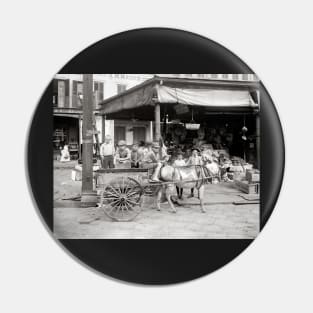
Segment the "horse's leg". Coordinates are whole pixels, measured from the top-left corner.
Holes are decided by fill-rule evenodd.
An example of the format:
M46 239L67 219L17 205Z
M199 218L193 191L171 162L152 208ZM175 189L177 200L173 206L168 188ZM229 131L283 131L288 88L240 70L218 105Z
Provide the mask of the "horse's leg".
M157 195L156 200L156 209L159 211L161 211L160 203L161 201L162 193L162 189L161 187L158 191L156 197Z
M171 193L170 188L167 187L165 191L166 198L171 208L173 213L176 213L177 211L171 199Z
M206 211L206 209L204 207L204 185L202 185L198 190L199 197L201 210L204 214Z

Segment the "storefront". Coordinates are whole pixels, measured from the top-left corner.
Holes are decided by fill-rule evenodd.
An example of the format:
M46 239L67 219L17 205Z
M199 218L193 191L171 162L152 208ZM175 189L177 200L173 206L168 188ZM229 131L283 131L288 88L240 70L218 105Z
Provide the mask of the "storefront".
M82 154L82 110L74 108L54 108L53 123L53 142L54 160L60 155L60 150L65 146L63 145L68 145L70 153L71 159L80 159ZM94 125L96 133L94 137L95 153L99 153L99 145L102 141L102 135L104 132L104 125L103 116L99 115L97 111L94 111Z
M79 115L74 115L70 116L66 115L54 115L53 136L53 142L54 158L55 160L59 154L60 156L60 150L65 146L63 145L68 145L71 156L71 158L76 159L79 157L80 128L80 120Z
M162 138L169 145L180 146L183 150L195 146L206 145L213 149L219 150L224 149L231 155L240 157L251 163L256 167L259 167L259 119L260 99L258 82L222 81L155 77L120 94L102 102L100 112L108 120L127 123L131 129L133 121L145 123L149 134L145 134L146 140L150 138L156 140ZM122 131L115 124L114 131L119 137Z

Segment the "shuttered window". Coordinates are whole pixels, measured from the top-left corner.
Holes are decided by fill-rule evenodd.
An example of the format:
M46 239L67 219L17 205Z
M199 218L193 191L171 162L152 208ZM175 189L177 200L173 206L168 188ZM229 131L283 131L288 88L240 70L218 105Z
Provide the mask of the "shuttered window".
M114 129L114 140L116 145L120 140L125 140L126 138L126 127L122 126L115 126Z
M133 127L133 142L135 143L139 143L141 141L145 142L146 138L146 128L144 127Z
M94 82L94 95L96 107L104 98L104 83L102 82Z
M56 107L69 107L69 80L63 80L55 79L53 82L53 106Z
M82 105L81 101L78 96L83 94L83 83L78 81L73 81L72 92L72 107L75 108L80 108Z

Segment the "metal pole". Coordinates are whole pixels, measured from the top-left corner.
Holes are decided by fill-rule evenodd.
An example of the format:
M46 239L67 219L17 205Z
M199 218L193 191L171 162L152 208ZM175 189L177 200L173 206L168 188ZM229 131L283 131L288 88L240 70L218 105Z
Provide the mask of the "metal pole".
M93 79L92 74L83 74L83 116L82 135L83 139L82 164L82 187L81 200L82 206L94 206L97 202L97 198L96 194L93 190Z

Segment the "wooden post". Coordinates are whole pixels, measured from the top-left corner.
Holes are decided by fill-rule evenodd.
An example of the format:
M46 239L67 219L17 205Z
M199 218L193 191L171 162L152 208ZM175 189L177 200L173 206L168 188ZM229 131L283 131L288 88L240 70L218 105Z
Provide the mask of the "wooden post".
M159 141L161 137L161 132L160 115L160 105L159 103L155 103L155 141Z
M153 141L153 121L150 121L150 139L149 139L152 143Z
M97 202L97 198L96 194L93 190L93 79L92 74L83 74L83 116L82 135L83 139L82 166L82 185L81 202L82 206L94 206Z
M260 171L260 116L259 114L261 113L257 113L256 118L256 153L257 163L257 167Z

